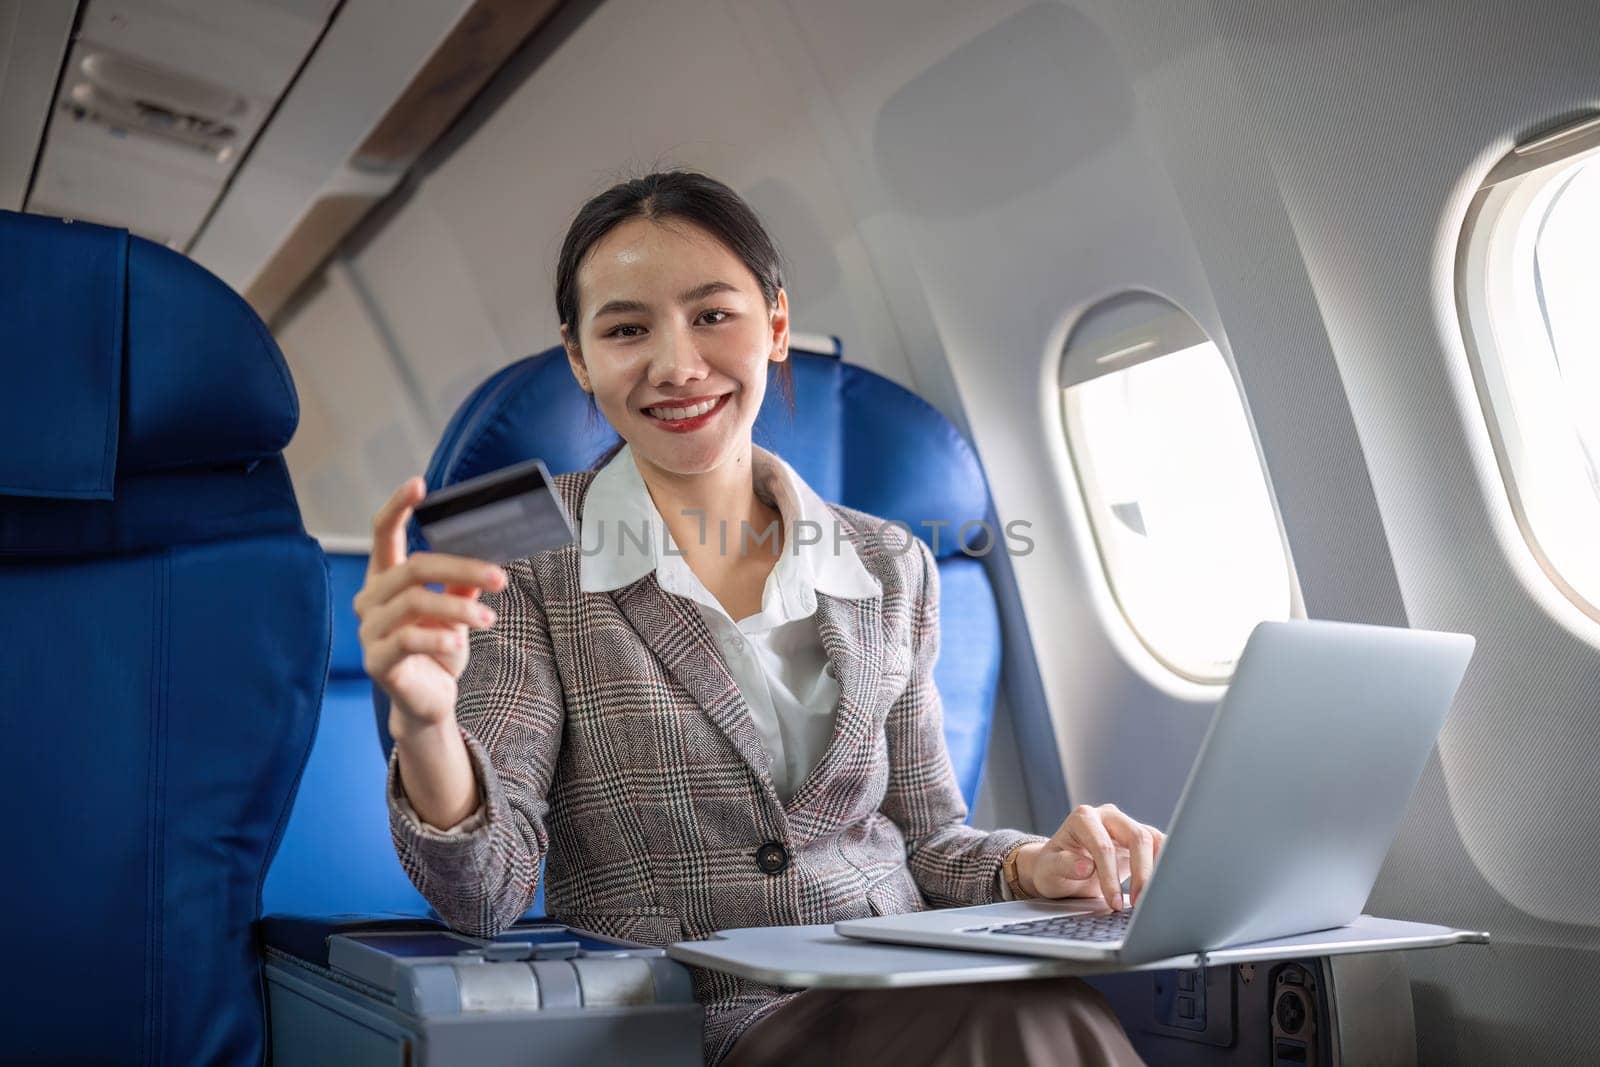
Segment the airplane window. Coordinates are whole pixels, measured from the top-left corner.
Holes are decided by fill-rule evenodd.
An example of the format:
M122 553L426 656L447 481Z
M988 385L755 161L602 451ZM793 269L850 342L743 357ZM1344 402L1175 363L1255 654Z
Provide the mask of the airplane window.
M1518 147L1490 173L1468 212L1458 262L1458 303L1474 374L1508 494L1522 532L1546 573L1580 609L1600 620L1600 461L1600 225L1600 116Z
M1061 362L1062 411L1070 450L1110 590L1138 639L1168 668L1193 681L1226 682L1251 630L1259 620L1289 618L1293 601L1289 560L1241 395L1223 354L1189 315L1156 295L1130 291L1092 307L1072 329Z

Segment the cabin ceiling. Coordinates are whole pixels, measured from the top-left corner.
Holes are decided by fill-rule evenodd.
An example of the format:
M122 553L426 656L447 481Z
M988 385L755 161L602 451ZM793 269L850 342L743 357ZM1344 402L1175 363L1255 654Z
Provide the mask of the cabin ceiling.
M558 6L558 0L94 0L50 2L0 0L0 206L114 225L186 252L240 291L268 318L287 301L362 217L392 192L409 169L532 31Z
M337 7L337 0L90 0L79 5L76 26L64 40L59 67L34 74L54 81L48 117L25 202L26 210L116 225L179 249L192 241ZM30 5L19 6L69 8L68 4ZM12 52L33 42L16 40Z

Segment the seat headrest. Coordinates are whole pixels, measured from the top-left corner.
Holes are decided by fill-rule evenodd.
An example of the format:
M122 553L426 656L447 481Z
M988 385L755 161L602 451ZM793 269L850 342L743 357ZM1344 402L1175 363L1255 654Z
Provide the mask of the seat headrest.
M771 381L754 430L754 441L783 457L825 499L905 524L933 546L935 523L949 523L938 531L937 554L943 558L959 553L956 534L964 522L989 520L988 496L982 469L971 446L937 409L889 379L826 354L791 351L796 409L792 419ZM469 396L448 425L425 476L430 491L527 458L541 458L553 474L588 468L618 437L598 414L591 418L589 397L577 385L560 347L518 361L498 371ZM984 552L985 535L977 528L967 531L967 543ZM421 544L413 526L413 545Z
M0 347L6 379L0 391L0 496L111 501L117 479L159 470L248 464L280 453L299 421L297 399L284 358L250 306L216 277L176 252L114 228L0 210Z
M118 229L0 210L0 558L64 558L129 554L166 546L245 536L304 532L282 454L298 423L298 402L285 360L262 323L244 301L218 279L183 256Z

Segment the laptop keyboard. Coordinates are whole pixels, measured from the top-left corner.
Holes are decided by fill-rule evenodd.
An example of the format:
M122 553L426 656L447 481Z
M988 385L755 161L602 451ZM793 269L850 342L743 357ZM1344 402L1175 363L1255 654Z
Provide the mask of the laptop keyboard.
M1123 939L1132 911L1126 910L1107 914L1060 915L986 928L983 932L1091 942L1117 942Z

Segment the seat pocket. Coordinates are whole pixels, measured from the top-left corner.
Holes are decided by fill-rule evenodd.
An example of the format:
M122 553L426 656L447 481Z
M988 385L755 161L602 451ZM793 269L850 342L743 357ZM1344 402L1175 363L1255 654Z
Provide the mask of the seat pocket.
M908 868L901 865L868 886L865 893L869 907L876 916L894 915L926 910L927 906Z

